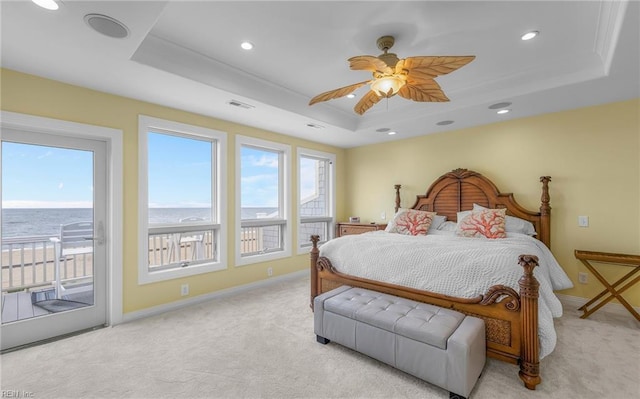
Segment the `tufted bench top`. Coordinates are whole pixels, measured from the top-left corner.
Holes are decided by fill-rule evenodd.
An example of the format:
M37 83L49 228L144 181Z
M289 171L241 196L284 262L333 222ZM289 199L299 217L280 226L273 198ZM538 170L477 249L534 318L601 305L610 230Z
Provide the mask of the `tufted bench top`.
M371 325L420 342L446 350L448 340L462 322L466 315L459 312L376 292L358 288L352 288L324 300L324 310L340 315Z

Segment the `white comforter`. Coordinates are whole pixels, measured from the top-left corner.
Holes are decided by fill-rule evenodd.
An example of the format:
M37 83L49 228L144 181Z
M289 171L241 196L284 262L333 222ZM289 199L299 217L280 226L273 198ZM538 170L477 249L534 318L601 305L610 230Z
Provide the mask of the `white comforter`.
M524 270L517 263L519 254L531 254L539 257L539 267L534 268L534 274L540 283L539 318L540 358L544 357L554 349L557 340L552 318L562 316L562 305L552 291L572 288L572 283L545 245L536 239L522 234L508 233L507 238L494 240L458 237L452 232L439 231L425 236L411 236L378 231L357 235L344 236L325 243L320 249L320 255L328 258L338 271L350 275L458 297L471 298L484 294L493 285L502 284L519 291L518 281Z

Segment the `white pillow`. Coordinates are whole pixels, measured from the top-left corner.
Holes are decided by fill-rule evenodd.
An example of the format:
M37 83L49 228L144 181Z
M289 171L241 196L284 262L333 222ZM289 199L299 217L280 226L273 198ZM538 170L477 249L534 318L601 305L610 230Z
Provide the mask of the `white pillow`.
M472 211L470 210L466 211L457 212L457 223L460 223L461 220L468 215L472 213Z
M530 222L516 217L508 216L507 214L505 221L505 228L506 232L510 232L524 234L531 236L537 235L534 225ZM476 210L489 209L487 208L475 203L473 205L473 209ZM460 219L460 213L465 213L461 211L458 215L458 222Z
M428 233L434 230L440 229L441 225L446 222L447 218L446 216L436 215L433 219L428 231Z
M441 224L438 228L438 230L443 231L449 231L453 232L455 231L457 226L456 222L450 221L445 221L445 222Z

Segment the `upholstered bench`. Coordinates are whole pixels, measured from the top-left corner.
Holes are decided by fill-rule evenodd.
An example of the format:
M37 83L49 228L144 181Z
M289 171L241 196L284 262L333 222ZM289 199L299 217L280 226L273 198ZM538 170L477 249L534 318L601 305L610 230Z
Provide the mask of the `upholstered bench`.
M468 397L481 373L486 359L485 327L483 320L451 310L364 289L342 286L314 298L314 328L318 342L325 344L332 341L362 353L447 390L452 398Z

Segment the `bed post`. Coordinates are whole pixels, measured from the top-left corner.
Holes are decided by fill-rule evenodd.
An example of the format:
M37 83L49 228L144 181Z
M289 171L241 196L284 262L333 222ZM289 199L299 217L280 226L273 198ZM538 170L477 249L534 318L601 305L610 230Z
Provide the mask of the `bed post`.
M395 197L395 212L397 213L399 208L400 208L401 199L400 198L400 191L401 185L399 184L397 184L394 186L396 194Z
M310 285L310 306L313 310L314 299L318 294L318 283L317 278L318 270L316 266L319 256L318 241L319 243L319 235L312 235L310 239L312 243L312 248L310 254Z
M551 180L551 176L543 176L539 178L542 183L542 190L540 211L541 215L541 229L542 237L540 237L541 241L550 249L550 215L551 213L549 189L548 185Z
M522 331L520 367L519 375L526 388L533 390L541 381L539 369L538 315L538 292L539 284L533 274L533 270L538 264L538 258L533 255L519 255L519 264L524 268L524 273L518 282L520 287L521 313L521 325Z

